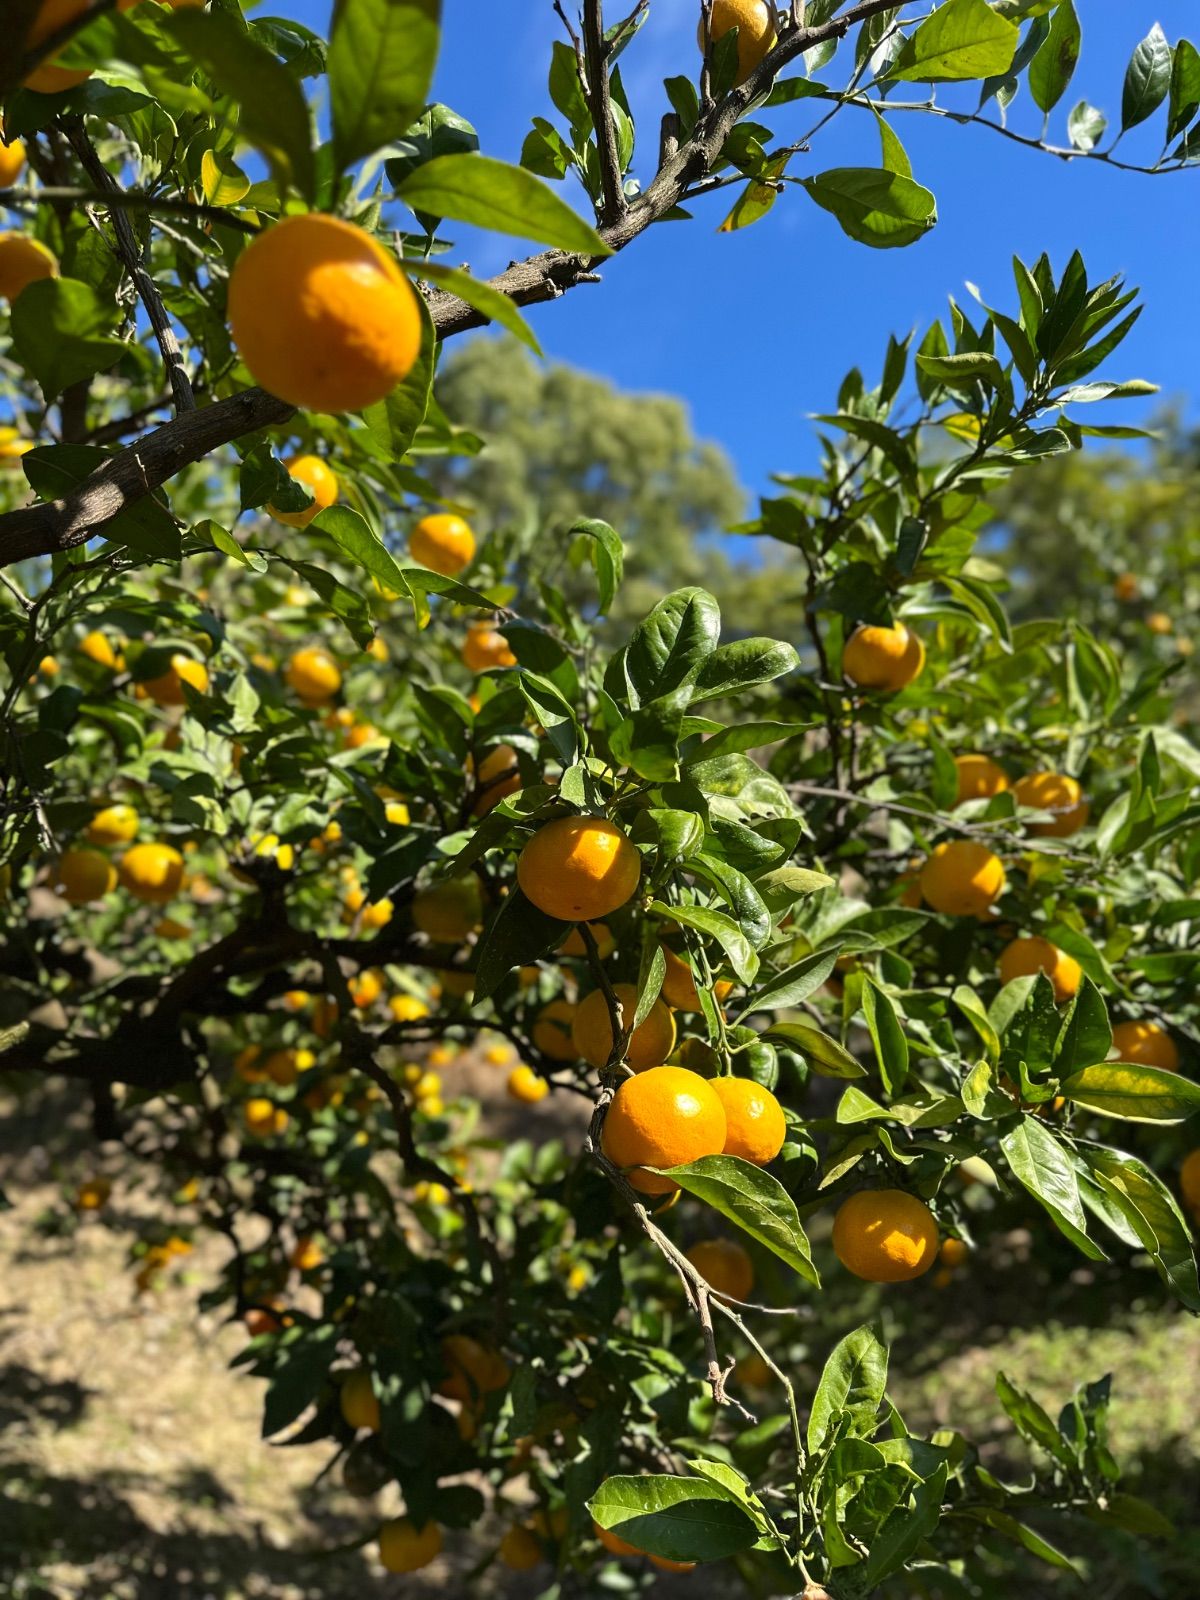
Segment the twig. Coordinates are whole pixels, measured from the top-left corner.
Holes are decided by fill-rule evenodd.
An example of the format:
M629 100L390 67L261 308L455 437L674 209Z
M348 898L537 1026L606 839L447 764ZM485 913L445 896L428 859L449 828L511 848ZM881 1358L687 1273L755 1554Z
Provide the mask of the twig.
M584 0L584 49L587 71L585 91L589 96L597 142L603 199L598 214L601 224L615 221L626 209L612 108L607 62L607 48L604 35L602 0Z
M162 355L177 414L195 411L195 401L180 347L161 296L148 270L129 219L118 203L121 187L108 171L86 134L82 117L66 123L66 135L82 166L101 192L110 197L106 204L115 235L116 253L132 278L151 324Z

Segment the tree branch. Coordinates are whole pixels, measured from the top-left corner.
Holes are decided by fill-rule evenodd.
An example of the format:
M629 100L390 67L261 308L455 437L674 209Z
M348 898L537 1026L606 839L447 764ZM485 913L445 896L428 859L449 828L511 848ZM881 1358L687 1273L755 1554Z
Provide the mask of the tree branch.
M590 103L597 142L603 196L599 219L603 223L615 221L626 209L611 101L603 18L602 0L585 0L583 26L588 80L584 87Z

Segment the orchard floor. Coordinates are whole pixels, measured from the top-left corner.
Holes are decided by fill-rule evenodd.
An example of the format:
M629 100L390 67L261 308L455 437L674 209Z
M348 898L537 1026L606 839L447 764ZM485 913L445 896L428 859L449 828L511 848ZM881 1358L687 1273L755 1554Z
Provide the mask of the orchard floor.
M128 1260L129 1224L137 1221L140 1196L116 1189L105 1218L64 1224L63 1184L81 1175L56 1137L53 1169L41 1140L48 1108L43 1101L34 1120L0 1095L0 1172L13 1205L0 1218L0 1593L15 1600L332 1600L464 1595L532 1600L551 1583L550 1568L519 1576L490 1569L470 1584L465 1576L487 1546L458 1550L416 1578L388 1577L379 1567L369 1540L380 1517L398 1509L385 1500L371 1509L321 1478L329 1447L272 1448L259 1439L260 1387L227 1369L245 1335L197 1311L196 1302L221 1254L219 1242L203 1243L156 1291L137 1297ZM898 1358L896 1395L911 1425L953 1422L989 1445L998 1464L1006 1447L992 1385L997 1365L1049 1404L1060 1401L1080 1378L1115 1373L1113 1444L1119 1457L1146 1457L1195 1484L1200 1447L1200 1321L1153 1311L1089 1331L1037 1326L940 1350L921 1373ZM1195 1593L1185 1586L1164 1591L1130 1576L1130 1584L1104 1589L1104 1600ZM698 1593L695 1580L678 1579L655 1587L664 1597ZM707 1600L726 1600L731 1592L710 1572L702 1588ZM508 1111L490 1095L498 1121Z

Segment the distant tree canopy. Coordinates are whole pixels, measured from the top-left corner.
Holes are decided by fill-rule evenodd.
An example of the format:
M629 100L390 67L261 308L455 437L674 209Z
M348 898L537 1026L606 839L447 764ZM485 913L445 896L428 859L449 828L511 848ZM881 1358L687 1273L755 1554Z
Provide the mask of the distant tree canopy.
M622 615L640 615L666 589L699 581L720 594L731 579L731 563L715 539L746 512L746 496L723 449L696 436L686 407L675 397L625 392L607 380L560 363L539 364L511 339L479 338L453 350L439 376L439 397L451 420L488 438L483 452L466 460L449 458L430 474L440 487L477 503L493 527L515 527L532 577L542 577L555 568L555 580L579 599L593 591L590 576L561 571L567 545L554 536L582 517L598 518L620 527L628 555Z

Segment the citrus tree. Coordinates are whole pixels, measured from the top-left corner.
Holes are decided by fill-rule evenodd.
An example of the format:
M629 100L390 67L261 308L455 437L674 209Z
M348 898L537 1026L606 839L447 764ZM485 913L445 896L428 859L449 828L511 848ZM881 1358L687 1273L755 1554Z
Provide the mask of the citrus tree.
M1032 1453L1026 1480L1002 1482L958 1432L914 1435L889 1397L883 1317L961 1279L988 1238L1022 1218L1055 1276L1085 1261L1113 1296L1158 1295L1200 1310L1188 1214L1200 1206L1200 1158L1181 1125L1198 1104L1195 935L1200 751L1172 686L1187 657L1126 649L1073 615L1009 622L1003 570L975 551L993 493L1109 431L1090 407L1153 386L1105 374L1137 311L1134 292L1071 261L1014 263L1014 286L887 347L874 385L855 367L824 414L820 471L787 477L740 534L776 543L791 638L742 637L700 586L671 591L634 624L609 622L625 569L620 530L591 517L555 531L571 590L528 554L538 530L495 525L432 485L428 462L480 448L433 397L438 341L489 319L532 342L517 305L556 297L709 188L742 185L726 227L749 224L789 186L792 156L754 116L807 98L872 113L882 164L798 180L851 235L879 248L912 243L935 219L891 123L904 110L991 123L1021 85L1047 115L1067 90L1080 40L1072 3L895 5L703 3L694 72L671 79L656 173L638 186L619 62L647 8L609 27L592 0L553 51L550 92L567 128L537 120L519 169L485 158L461 116L425 102L439 38L436 0L344 0L326 42L293 23L202 7L17 0L19 50L5 61L4 389L3 562L3 1065L16 1085L73 1078L91 1093L97 1134L145 1164L180 1219L138 1245L137 1286L149 1292L203 1228L228 1241L227 1267L206 1298L248 1329L242 1364L265 1384L264 1435L329 1443L354 1494L401 1496L403 1515L362 1514L388 1571L413 1571L469 1541L553 1594L652 1584L661 1573L719 1561L757 1594L1007 1594L1026 1557L1069 1574L1088 1548L1079 1526L1154 1536L1170 1531L1154 1507L1125 1492L1105 1439L1106 1379L1085 1382L1056 1419L1000 1373L997 1400ZM1151 31L1122 91L1122 133L1164 111L1170 167L1190 163L1199 98L1196 51ZM549 247L485 284L445 263L444 221L505 229ZM500 1150L479 1104L455 1083L466 1044L501 1074L529 1135ZM1100 113L1082 102L1068 122L1073 151L1115 165ZM903 84L967 81L984 110L902 100ZM545 182L572 171L595 204L587 223ZM98 1167L72 1204L103 1211L110 1177ZM332 115L323 139L304 84L317 78Z

